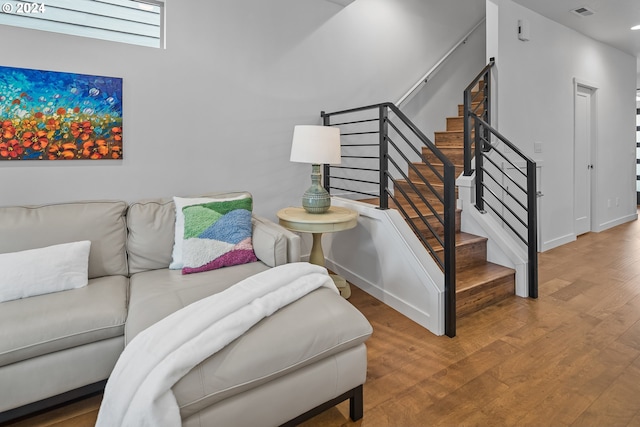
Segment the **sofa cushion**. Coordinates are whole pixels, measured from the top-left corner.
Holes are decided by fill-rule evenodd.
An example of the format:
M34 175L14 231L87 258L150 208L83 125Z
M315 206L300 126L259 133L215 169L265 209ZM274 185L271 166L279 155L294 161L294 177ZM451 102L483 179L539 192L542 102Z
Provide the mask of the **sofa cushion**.
M129 313L125 329L125 343L129 342L141 331L170 314L196 301L218 292L254 274L264 271L269 268L261 262L254 262L218 270L183 276L180 270L159 269L135 274L130 277L130 290Z
M112 275L128 275L128 269L125 248L127 236L125 218L128 205L122 201L88 201L37 206L11 207L0 207L0 253L16 252L59 244L85 240L91 241L89 260L88 278L93 278Z
M372 331L370 324L351 304L331 290L325 288L316 290L258 323L245 334L217 353L207 359L191 371L174 386L173 390L184 417L221 400L260 385L324 358L361 344L369 337ZM126 326L126 342L130 342L136 334L153 323L196 300L218 292L239 281L266 268L263 263L252 263L189 276L181 276L178 271L162 270L137 274L131 278L131 313Z
M167 268L171 262L174 239L175 207L171 198L153 199L137 202L130 205L127 217L128 236L127 241L127 248L129 259L129 272L133 274L143 271Z
M70 290L0 303L0 366L2 366L53 352L122 335L127 314L127 298L128 278L123 276L110 276L90 280L88 285L82 288Z
M207 359L191 371L174 386L173 390L183 415L188 416L210 405L276 379L321 360L360 345L368 339L372 332L371 326L361 313L347 301L332 290L322 287L264 319L242 336L220 351Z

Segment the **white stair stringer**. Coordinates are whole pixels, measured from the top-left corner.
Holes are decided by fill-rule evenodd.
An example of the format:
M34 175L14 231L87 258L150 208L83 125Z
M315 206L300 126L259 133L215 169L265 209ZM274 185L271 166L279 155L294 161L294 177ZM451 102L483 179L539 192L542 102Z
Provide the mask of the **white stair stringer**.
M372 205L333 196L331 204L356 210L359 214L358 225L354 229L323 234L323 248L328 268L347 279L351 283L408 317L437 335L444 335L444 275L396 209L381 210Z

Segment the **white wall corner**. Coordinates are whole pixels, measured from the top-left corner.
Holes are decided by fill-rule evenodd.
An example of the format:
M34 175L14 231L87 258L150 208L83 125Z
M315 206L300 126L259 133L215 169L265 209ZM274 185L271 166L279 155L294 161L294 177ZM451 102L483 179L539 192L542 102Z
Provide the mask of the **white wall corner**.
M339 5L345 7L347 6L356 0L325 0Z

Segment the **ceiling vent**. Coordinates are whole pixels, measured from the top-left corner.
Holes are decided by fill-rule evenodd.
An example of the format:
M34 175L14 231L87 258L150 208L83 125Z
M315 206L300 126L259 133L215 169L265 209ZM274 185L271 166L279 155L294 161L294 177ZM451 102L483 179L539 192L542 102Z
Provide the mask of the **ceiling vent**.
M593 15L595 13L592 9L582 6L584 7L579 7L575 9L571 10L571 12L579 16L584 17Z

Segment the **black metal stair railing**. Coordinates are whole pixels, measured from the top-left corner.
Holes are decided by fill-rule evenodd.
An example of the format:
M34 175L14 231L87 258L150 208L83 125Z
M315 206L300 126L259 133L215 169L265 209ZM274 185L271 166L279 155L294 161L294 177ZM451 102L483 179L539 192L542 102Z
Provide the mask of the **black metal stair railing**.
M475 206L482 213L490 212L498 218L506 229L510 231L517 241L521 242L526 250L528 259L528 296L534 298L538 297L537 214L537 193L536 164L511 142L491 126L491 69L496 63L492 57L489 62L464 91L464 176L471 176L475 171ZM475 169L471 164L475 161Z
M456 206L454 165L393 103L383 103L358 108L322 114L324 125L341 128L342 162L339 166L326 165L324 171L324 187L331 193L355 199L376 199L380 209L388 209L391 203L404 217L419 239L444 272L445 324L445 334L452 338L456 333L455 254L455 214Z
M538 298L537 213L536 164L507 139L483 120L472 113L470 117L473 123L475 135L475 206L481 212L491 211L504 225L526 248L528 260L528 297ZM509 148L510 153L505 153L500 146Z

